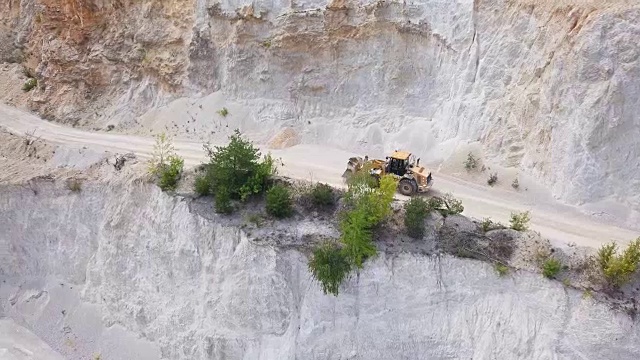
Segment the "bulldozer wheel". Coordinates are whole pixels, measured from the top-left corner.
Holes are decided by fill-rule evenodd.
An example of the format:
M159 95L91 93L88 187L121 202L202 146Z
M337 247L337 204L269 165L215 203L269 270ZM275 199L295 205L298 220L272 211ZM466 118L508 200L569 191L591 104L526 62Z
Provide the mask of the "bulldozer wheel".
M399 190L399 191L402 195L409 196L413 195L417 190L417 188L416 184L412 181L408 179L404 179L400 181L398 186Z

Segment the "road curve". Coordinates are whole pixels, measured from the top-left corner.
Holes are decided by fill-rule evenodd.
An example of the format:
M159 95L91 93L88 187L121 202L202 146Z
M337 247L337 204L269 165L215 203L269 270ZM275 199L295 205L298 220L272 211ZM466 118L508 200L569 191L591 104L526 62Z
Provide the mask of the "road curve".
M531 228L558 245L573 243L583 246L597 247L612 240L625 243L639 236L638 232L609 224L581 213L578 209L557 203L549 197L542 197L529 194L484 186L469 182L441 173L434 173L434 191L440 193L450 192L462 201L465 207L464 215L479 219L490 217L506 224L512 212L530 210L532 215ZM84 131L45 121L34 115L0 103L0 125L15 134L25 134L35 131L35 135L51 143L79 146L84 146L121 153L131 152L143 158L150 158L153 148L154 138L112 133ZM294 178L324 182L336 186L343 186L341 176L348 158L357 154L339 150L310 145L299 145L281 150L269 150L273 155L282 158L284 165L280 173ZM201 142L177 138L175 142L176 151L184 157L186 165L191 166L203 163L206 159ZM406 198L398 194L398 198Z

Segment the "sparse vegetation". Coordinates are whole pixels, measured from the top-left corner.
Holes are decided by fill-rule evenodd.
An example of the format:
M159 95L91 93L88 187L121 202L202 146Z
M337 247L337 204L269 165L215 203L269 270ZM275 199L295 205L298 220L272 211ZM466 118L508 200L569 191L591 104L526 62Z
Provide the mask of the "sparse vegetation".
M210 194L211 193L210 188L210 184L205 175L200 175L196 177L194 184L194 191L200 196L205 196Z
M268 49L271 47L271 40L269 39L265 40L260 44L265 48Z
M490 174L490 176L488 180L487 181L488 185L493 186L498 180L498 178L497 173L492 173L494 174Z
M310 192L311 200L314 205L318 207L327 207L335 205L335 198L333 190L330 186L326 184L318 183L312 187Z
M518 190L520 185L519 186L519 182L518 178L515 178L512 183L511 185L514 189Z
M215 195L216 211L220 213L229 213L233 211L231 200L245 201L249 196L264 192L268 187L270 178L277 172L276 164L273 158L268 154L263 157L257 148L249 141L243 138L237 129L229 138L229 144L225 146L217 146L213 149L205 144L205 149L210 159L209 163L205 165L205 174L198 177L194 186L200 195L209 194Z
M217 113L223 117L226 117L229 113L227 108L225 107L223 107L223 108L217 111Z
M28 92L30 91L37 86L37 80L34 78L28 78L24 84L22 88L22 89L24 92Z
M505 265L498 263L496 263L494 267L499 276L503 276L507 275L509 271L509 267Z
M308 265L310 271L315 279L319 281L325 294L332 294L337 296L339 292L339 286L347 277L351 269L351 263L345 254L337 244L327 242L314 249L313 254Z
M269 189L266 194L266 213L277 218L283 218L290 217L293 213L292 201L290 192L288 188L283 185L278 184Z
M426 216L430 211L428 202L421 198L417 197L413 197L405 204L404 209L405 207L404 223L407 234L412 238L419 239L423 237L425 232L425 226L424 221Z
M530 215L529 210L525 212L515 213L511 213L510 224L510 228L517 231L524 231L528 230L528 224L530 220Z
M250 223L254 224L255 226L260 227L263 225L265 219L263 218L262 214L258 213L254 213L247 215L246 220Z
M73 192L80 192L82 188L82 183L80 180L76 179L68 179L66 183L67 189Z
M164 132L156 137L156 142L154 146L153 158L150 160L148 169L149 173L157 178L159 187L164 191L175 190L182 173L184 164L184 160L176 154L171 140Z
M465 169L469 170L468 171L476 169L478 165L478 160L474 157L472 153L470 152L468 155L467 159L464 163Z
M490 218L484 218L481 223L481 227L484 233L485 232L495 229L500 225L491 220Z
M619 287L629 282L633 273L635 273L640 262L640 237L629 244L622 254L618 254L617 244L614 242L602 246L597 253L597 261L603 273L609 284L615 287Z
M542 272L544 276L550 279L555 278L557 274L561 271L562 267L562 266L561 262L557 259L552 257L548 257L542 264Z

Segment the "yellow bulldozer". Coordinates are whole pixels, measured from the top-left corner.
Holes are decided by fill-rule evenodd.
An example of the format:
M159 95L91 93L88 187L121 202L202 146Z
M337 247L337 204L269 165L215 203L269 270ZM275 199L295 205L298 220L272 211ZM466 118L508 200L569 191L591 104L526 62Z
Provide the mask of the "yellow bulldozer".
M372 176L379 178L384 175L389 174L393 174L399 181L398 186L398 190L402 195L411 196L420 193L426 192L433 186L433 180L431 172L419 165L420 159L416 160L414 155L409 152L396 150L384 160L378 159L370 159L366 155L364 159L360 157L353 157L349 159L346 170L341 177L347 179L352 175L366 167Z

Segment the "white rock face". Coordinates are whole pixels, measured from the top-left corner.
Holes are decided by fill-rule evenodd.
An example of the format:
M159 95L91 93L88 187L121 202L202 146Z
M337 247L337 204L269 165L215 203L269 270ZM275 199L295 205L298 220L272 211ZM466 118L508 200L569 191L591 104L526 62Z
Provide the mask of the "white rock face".
M616 202L640 211L640 121L636 115L640 110L640 69L638 57L640 49L633 39L640 37L640 5L636 2L565 1L556 5L522 0L461 1L421 0L406 2L350 1L338 2L349 10L329 10L326 1L305 1L291 5L280 2L228 1L220 1L221 13L231 17L237 9L253 4L256 20L231 22L209 12L196 11L201 50L209 46L216 56L190 57L191 88L199 91L219 89L253 109L252 113L259 130L270 129L265 140L283 126L292 127L301 133L303 142L321 143L380 155L400 146L422 154L425 161L442 161L451 155L459 143L480 140L489 159L507 166L515 166L538 177L558 198L577 205L586 202Z
M5 187L0 193L0 301L0 317L7 316L24 325L68 359L86 359L98 352L105 359L442 359L449 358L498 359L636 359L640 357L640 332L637 321L536 274L519 273L500 279L489 264L447 257L433 258L409 255L376 258L344 285L338 297L324 295L307 271L306 257L296 250L282 250L253 242L238 228L219 218L208 220L190 211L186 201L166 195L145 185L93 186L86 184L80 194L41 184L36 195L28 189Z

